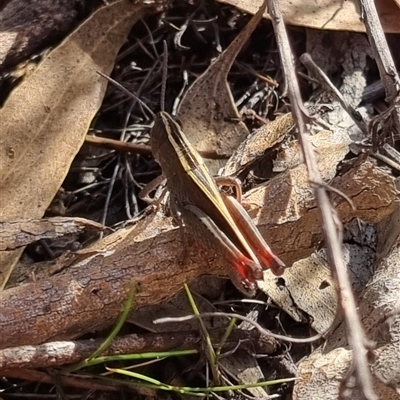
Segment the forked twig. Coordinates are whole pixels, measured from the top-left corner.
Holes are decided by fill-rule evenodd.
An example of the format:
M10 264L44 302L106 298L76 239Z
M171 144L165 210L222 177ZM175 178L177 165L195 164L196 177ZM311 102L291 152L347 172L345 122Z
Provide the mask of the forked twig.
M392 121L395 128L400 134L400 79L396 69L394 61L387 44L386 38L380 22L378 13L373 0L360 0L360 3L362 10L368 37L374 57L376 63L378 67L382 83L385 89L386 96L386 100L393 108L391 114Z
M318 82L325 90L333 95L354 122L360 129L364 134L367 134L367 129L366 125L361 116L344 98L344 97L336 87L332 83L326 75L318 66L313 60L310 54L306 53L300 57L300 60L307 69L311 75L315 77Z
M339 302L345 319L350 347L353 351L353 356L357 381L360 391L365 399L372 400L377 400L372 385L372 379L367 358L366 337L356 310L356 305L347 274L342 248L339 236L338 222L324 186L317 183L314 187L314 193L321 215L324 233L326 239L327 251L333 273L336 277ZM301 146L310 181L317 182L322 181L311 143L308 138L309 134L306 125L307 113L302 103L299 86L296 77L293 60L288 38L283 19L277 0L268 0L268 9L272 22L279 51L293 113L299 133L299 142Z
M310 337L304 338L297 338L273 333L264 328L259 324L255 321L248 317L241 315L237 313L217 312L206 312L199 315L188 315L180 317L171 317L159 318L153 321L154 324L173 323L188 321L189 320L200 317L205 318L210 317L214 317L235 318L239 320L244 321L255 327L260 333L264 335L275 339L292 343L296 343L301 344L314 342L323 338L326 332L320 333L316 335Z
M386 41L385 35L380 22L378 13L373 0L360 0L367 33L373 54L379 70L382 82L385 88L387 102L391 104L399 99L400 81L395 65L394 61Z

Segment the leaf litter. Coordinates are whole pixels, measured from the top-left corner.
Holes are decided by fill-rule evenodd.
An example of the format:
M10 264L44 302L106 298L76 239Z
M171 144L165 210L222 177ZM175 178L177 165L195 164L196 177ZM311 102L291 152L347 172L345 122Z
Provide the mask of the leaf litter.
M116 71L116 75L120 77L119 81L123 81L126 80L126 86L131 85L131 89L136 93L143 94L141 98L145 97L147 103L152 105L152 110L157 109L158 105L159 91L159 84L155 82L161 77L160 68L160 63L156 61L161 58L160 54L163 53L159 45L158 50L158 55L156 52L154 55L154 48L150 49L149 53L152 54L152 57L149 56L154 64L153 66L148 66L146 70L146 68L141 68L129 70L123 69L125 68L120 68L120 71ZM110 112L116 112L116 116L117 117L113 116L121 122L123 122L126 117L127 116L126 107L128 100L122 96L116 91L110 90L108 101L105 106L108 110L103 112L100 116L99 121L104 125L105 116L110 115ZM124 138L129 138L129 140L137 141L143 140L140 135L140 129L138 125L142 124L143 126L141 132L145 134L148 130L148 126L149 122L146 113L140 111L138 112L134 112L132 116L130 116L129 124L125 123L126 128L125 131L126 136L120 136ZM384 210L385 206L379 202L375 203L379 208L379 212L375 215L379 215L379 220L381 220L388 215L393 211L392 204L396 195L393 183L389 178L385 183L387 189L389 187L392 189L388 190L388 196L386 199L387 208ZM128 177L131 172L128 162L127 163L128 158L122 160L121 157L112 155L114 161L119 161L123 168L119 170L117 174L115 174L117 180L121 180L121 182L127 182ZM273 98L274 94L272 94L259 106L262 113L266 116L271 115L270 110L277 107L279 105L273 103L271 99ZM180 71L177 67L180 63L179 55L177 56L172 46L168 46L171 54L169 54L170 60L169 67L171 71ZM118 196L114 196L113 199L117 201L118 197L120 202L122 198L126 202L130 202L132 191L126 191L124 196L121 195L125 189L121 189L121 187L117 190L119 191ZM297 216L295 218L301 217L302 210L294 204L294 212L292 215L292 220L288 220L284 222L288 226L294 222L293 215ZM177 88L181 87L175 83L175 88L173 82L177 80L175 79L174 74L170 74L168 83L169 87L168 90L173 92ZM296 184L298 183L297 180L300 179L299 183L302 183L304 179L304 176L301 177L292 175L293 188L297 188ZM134 110L140 110L138 104L131 100L129 106L129 111ZM309 206L313 207L307 198L301 197L301 200L305 200L304 204L305 210ZM130 176L131 182L138 180L137 179L140 175L145 176L147 173L143 172L138 175ZM362 187L354 196L364 196L366 188ZM293 233L287 233L285 237L286 241L294 240ZM141 76L142 80L138 82L128 79L128 77L138 76ZM129 156L129 160L137 163L139 158L134 155ZM101 157L108 157L108 161L111 160L110 156L104 156L104 154L111 154L109 153L103 153L101 154L97 153L96 156L100 158ZM276 189L279 188L279 185L274 186L274 182L272 179L270 182L271 187ZM369 172L361 176L360 179L361 180L365 178L365 176L374 176ZM315 240L318 236L316 235L311 242L313 248L316 245ZM268 225L271 224L271 219L266 219L265 223L268 230ZM370 190L373 192L379 186L369 186ZM349 211L348 218L352 219L356 216ZM174 34L172 28L169 32L169 40ZM240 69L240 65L239 68L236 64L237 71L230 75L235 77L235 75ZM330 275L328 274L320 278L322 282ZM387 178L383 174L378 180L382 181ZM284 178L286 179L282 179L282 185L288 182L288 178ZM309 310L305 311L305 309L300 311L304 315L310 312ZM328 306L330 307L329 311L331 314L332 308L333 310L331 301ZM331 175L333 170L327 170L327 175ZM159 33L156 28L152 33L158 35ZM298 238L299 244L303 242L303 238ZM198 68L198 64L193 63L193 68ZM297 244L293 241L290 246L294 246ZM374 213L373 207L371 207L370 213ZM297 283L295 288L299 289L299 284ZM258 199L253 201L258 204L259 203ZM282 204L283 209L287 203L284 201L285 204ZM364 217L368 215L368 211L365 212ZM288 322L283 317L283 323ZM150 90L145 90L147 84L149 89ZM352 181L347 180L345 185ZM284 141L283 146L285 147L287 145ZM203 26L207 26L207 22L205 22ZM307 229L304 225L301 229ZM315 286L317 286L319 282L315 282ZM301 155L298 158L299 162L301 159ZM108 132L110 135L111 131L109 128ZM155 43L159 43L159 40L156 40ZM348 154L348 151L345 151L344 154ZM198 19L195 24L199 24ZM368 196L366 202L369 203ZM294 330L295 334L299 331ZM296 304L296 307L299 307L299 304ZM116 134L120 135L121 131ZM375 178L373 178L373 181L376 182ZM272 191L271 195L276 192ZM139 61L136 65L140 65ZM196 71L196 75L198 75L198 71ZM119 101L115 101L115 99L119 99ZM276 284L275 280L272 284ZM321 154L322 159L324 154ZM372 184L372 181L367 184ZM114 100L110 101L112 97ZM335 163L335 170L337 166ZM283 106L280 103L279 106ZM97 125L101 127L101 124ZM380 197L381 199L386 197ZM115 208L111 209L115 211ZM294 277L294 281L295 279L298 277ZM291 296L289 292L288 296ZM312 317L316 317L313 314ZM323 329L322 327L317 329ZM287 111L282 107L283 110ZM318 300L315 301L317 304ZM123 123L119 125L124 125ZM296 40L293 41L296 43ZM140 186L140 183L137 185ZM304 265L307 267L307 264ZM330 177L328 181L331 179ZM360 204L362 204L362 200ZM131 240L133 239L131 236Z
M0 113L2 129L0 137L0 146L3 150L3 155L0 159L0 185L1 197L0 220L29 219L42 217L55 196L67 174L71 164L83 142L90 123L101 105L107 84L96 73L97 69L109 74L114 64L116 55L123 43L133 23L144 14L144 7L134 6L122 1L98 11L69 36L42 61L36 70L18 87L11 93ZM19 257L20 251L14 252L1 252L0 257L0 288L4 287L13 268Z

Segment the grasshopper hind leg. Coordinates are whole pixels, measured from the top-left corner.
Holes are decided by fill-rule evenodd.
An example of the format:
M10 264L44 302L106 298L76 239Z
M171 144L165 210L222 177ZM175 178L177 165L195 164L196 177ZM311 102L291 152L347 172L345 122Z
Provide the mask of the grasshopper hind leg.
M211 218L199 208L191 204L186 204L181 206L177 206L177 210L180 214L183 220L187 226L196 227L191 230L190 234L198 241L222 256L226 261L228 267L227 271L231 280L238 289L247 296L254 296L257 288L256 279L262 279L263 275L261 266L257 264L242 254L224 233L219 229Z

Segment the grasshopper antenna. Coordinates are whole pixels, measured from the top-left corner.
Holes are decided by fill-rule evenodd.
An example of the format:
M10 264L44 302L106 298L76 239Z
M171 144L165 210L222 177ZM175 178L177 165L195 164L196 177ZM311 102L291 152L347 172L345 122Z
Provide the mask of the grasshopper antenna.
M160 100L161 106L161 111L165 111L165 105L166 87L168 71L168 50L167 43L164 39L163 44L163 54L162 75L161 96L161 102Z

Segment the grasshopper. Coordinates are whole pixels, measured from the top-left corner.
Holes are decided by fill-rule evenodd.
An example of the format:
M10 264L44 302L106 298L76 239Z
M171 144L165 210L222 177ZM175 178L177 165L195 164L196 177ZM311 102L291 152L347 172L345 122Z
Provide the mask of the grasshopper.
M278 257L274 255L245 210L235 198L220 191L214 179L209 172L202 158L190 143L178 124L167 112L161 112L156 116L154 125L151 131L151 146L154 157L160 165L164 176L167 180L167 187L170 192L170 205L172 213L177 217L181 218L189 232L200 242L221 254L230 266L229 274L234 284L244 293L248 295L255 295L256 281L263 278L263 270L270 268L275 275L282 275L285 265Z

